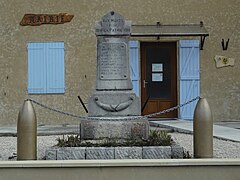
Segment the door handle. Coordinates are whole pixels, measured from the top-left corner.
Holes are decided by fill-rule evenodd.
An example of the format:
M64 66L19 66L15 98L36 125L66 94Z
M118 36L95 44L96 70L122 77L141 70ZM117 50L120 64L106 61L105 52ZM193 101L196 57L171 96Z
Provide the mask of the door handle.
M145 80L143 80L143 87L146 88L146 85L149 83Z

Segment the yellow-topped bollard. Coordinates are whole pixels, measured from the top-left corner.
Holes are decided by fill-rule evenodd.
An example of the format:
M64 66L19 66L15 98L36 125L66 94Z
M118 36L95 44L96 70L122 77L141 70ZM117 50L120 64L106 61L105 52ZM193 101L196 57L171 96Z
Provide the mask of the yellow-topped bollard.
M17 130L17 160L36 160L37 158L37 123L35 111L32 104L30 100L25 100L23 105L18 115Z
M194 113L193 132L194 140L193 138L194 146L194 158L212 158L213 156L213 120L211 110L206 98L200 98L197 104Z

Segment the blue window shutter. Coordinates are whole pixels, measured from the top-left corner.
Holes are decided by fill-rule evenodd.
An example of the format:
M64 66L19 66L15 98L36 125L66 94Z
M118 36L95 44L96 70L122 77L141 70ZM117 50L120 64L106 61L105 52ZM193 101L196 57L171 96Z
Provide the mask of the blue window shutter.
M46 65L47 71L47 93L64 93L65 89L64 70L64 43L62 42L50 42L52 43L48 43L46 49L46 61L47 67Z
M200 60L199 41L197 40L182 40L179 42L180 48L180 104L182 104L200 95ZM181 108L180 109L180 117L181 119L192 120L193 118L194 110L197 102L196 101L194 102L189 104Z
M28 46L28 93L45 93L46 91L46 72L45 65L44 48L44 44L42 43L29 43Z
M139 96L139 78L140 80L139 75L139 42L137 41L129 41L129 50L130 48L129 52L130 70L130 74L133 86L133 90L136 95Z
M64 93L65 89L64 71L64 42L34 42L28 44L28 93L33 94L59 93Z

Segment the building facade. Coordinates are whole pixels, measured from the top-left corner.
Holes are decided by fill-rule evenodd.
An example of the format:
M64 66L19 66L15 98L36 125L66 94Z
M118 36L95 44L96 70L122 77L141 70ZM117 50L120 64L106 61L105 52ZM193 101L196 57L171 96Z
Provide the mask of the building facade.
M49 107L83 116L87 115L78 98L79 95L87 107L88 99L95 89L97 63L96 58L97 54L95 30L95 22L100 20L102 16L111 11L119 12L126 20L132 20L133 30L129 45L129 49L131 65L131 73L134 90L141 100L143 115L166 109L185 102L200 95L207 98L212 110L214 121L240 121L240 65L239 61L240 51L239 29L240 5L238 0L214 0L208 1L184 0L180 3L176 0L167 1L161 0L134 0L130 1L122 0L50 0L23 0L19 1L7 0L0 1L1 8L0 15L0 85L0 126L15 126L19 109L23 103L24 99L31 98ZM42 107L34 105L37 114L38 124L78 124L80 119L57 113ZM172 118L191 119L195 102L186 107L162 116L162 118ZM152 36L146 35L158 27L167 27L164 25L171 25L167 31L174 31L176 35L161 36L161 31ZM198 27L204 26L209 36L196 35L197 29L193 35L190 25L198 23ZM34 14L39 16L27 19L25 23L35 24L35 26L20 24L26 14ZM74 15L71 20L63 14ZM179 29L179 25L186 26L183 30ZM188 35L179 35L184 31ZM204 50L200 50L202 45Z

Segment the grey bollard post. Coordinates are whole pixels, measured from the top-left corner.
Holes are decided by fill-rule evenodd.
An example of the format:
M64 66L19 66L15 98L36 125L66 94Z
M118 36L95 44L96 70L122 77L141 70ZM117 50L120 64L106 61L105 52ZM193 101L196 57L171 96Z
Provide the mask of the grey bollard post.
M193 137L194 147L194 158L212 158L213 156L213 120L211 110L206 98L200 98L197 104L194 112L193 133L194 139Z
M32 104L30 100L25 100L23 105L18 115L17 130L17 160L36 160L37 158L37 123L35 111Z

